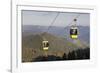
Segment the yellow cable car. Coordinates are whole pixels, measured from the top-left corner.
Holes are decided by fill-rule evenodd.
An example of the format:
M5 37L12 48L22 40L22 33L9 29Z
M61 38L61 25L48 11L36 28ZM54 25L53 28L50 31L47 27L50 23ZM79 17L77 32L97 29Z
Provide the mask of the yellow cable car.
M49 49L49 42L48 41L44 41L42 42L43 46L43 50L46 51Z
M78 37L78 26L77 28L76 23L77 19L74 19L74 24L75 25L71 26L70 31L70 37L73 39L77 39Z
M73 39L77 39L78 37L78 28L76 26L72 26L70 29L70 37Z

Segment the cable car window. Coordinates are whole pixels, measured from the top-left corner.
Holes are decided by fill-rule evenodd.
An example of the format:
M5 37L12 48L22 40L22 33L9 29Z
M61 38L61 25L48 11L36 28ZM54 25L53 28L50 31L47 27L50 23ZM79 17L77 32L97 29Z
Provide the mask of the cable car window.
M49 43L48 42L44 42L46 43L43 43L43 47L49 47Z
M70 34L73 35L77 35L77 29L70 29Z
M49 47L49 43L46 43L46 47Z

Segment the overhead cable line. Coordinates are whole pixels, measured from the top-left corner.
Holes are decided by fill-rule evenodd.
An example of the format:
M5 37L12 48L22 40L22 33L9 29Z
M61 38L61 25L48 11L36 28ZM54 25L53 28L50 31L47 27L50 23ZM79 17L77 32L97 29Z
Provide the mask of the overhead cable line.
M47 31L48 33L48 31L52 26L56 20L60 13L59 11L51 23L49 27L48 25Z

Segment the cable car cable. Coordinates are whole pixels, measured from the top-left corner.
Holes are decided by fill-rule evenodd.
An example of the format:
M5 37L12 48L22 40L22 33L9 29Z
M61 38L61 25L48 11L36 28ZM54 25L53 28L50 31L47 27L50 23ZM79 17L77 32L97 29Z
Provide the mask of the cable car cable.
M56 16L52 22L51 23L49 27L48 25L47 33L48 31L54 23L59 15L60 13L59 11Z
M53 20L50 24L50 27L49 25L46 31L44 31L44 33L47 32L48 32L48 31L54 23L58 16L59 16L60 12L59 11ZM44 38L43 38L44 40L46 39Z

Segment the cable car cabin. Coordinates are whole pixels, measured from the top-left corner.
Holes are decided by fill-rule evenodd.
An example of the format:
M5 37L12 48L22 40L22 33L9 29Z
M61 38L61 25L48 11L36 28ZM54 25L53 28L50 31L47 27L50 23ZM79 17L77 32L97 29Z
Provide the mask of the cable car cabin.
M43 50L46 51L49 49L49 43L50 42L46 41L41 42L43 43Z
M72 26L70 29L70 37L73 39L77 39L78 37L78 28L76 26Z

